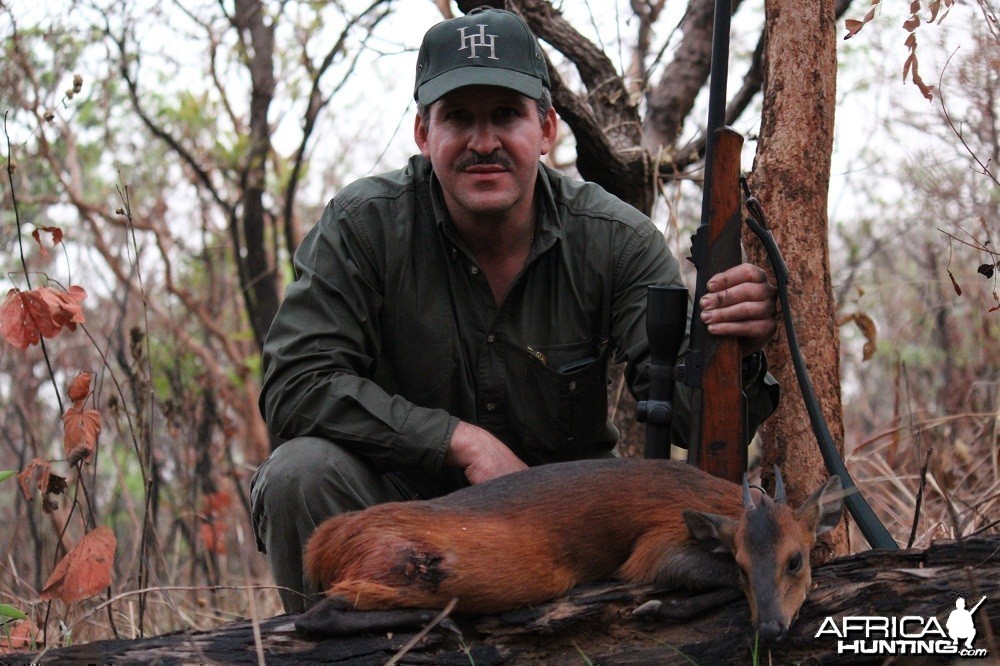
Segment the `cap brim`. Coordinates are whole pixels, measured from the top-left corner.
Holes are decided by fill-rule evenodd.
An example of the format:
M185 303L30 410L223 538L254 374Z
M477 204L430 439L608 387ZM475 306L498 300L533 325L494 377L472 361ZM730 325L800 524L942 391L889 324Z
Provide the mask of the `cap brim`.
M417 92L417 100L420 104L429 105L443 96L459 88L474 85L481 85L508 88L535 100L542 96L544 88L541 79L518 71L494 67L479 67L473 66L458 68L445 72L421 85Z

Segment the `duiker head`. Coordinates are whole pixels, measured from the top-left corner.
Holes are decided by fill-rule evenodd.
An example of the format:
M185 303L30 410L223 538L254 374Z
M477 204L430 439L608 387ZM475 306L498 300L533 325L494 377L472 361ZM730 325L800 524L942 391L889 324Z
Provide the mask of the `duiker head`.
M761 492L754 501L746 476L743 485L744 513L738 520L710 513L685 511L684 518L689 531L694 538L708 544L714 552L728 552L734 557L739 570L739 583L750 603L753 624L762 640L771 641L782 638L794 620L808 593L811 584L810 551L818 536L832 529L841 519L843 494L840 478L832 476L795 511L787 505L784 485L780 472L776 467L774 499Z

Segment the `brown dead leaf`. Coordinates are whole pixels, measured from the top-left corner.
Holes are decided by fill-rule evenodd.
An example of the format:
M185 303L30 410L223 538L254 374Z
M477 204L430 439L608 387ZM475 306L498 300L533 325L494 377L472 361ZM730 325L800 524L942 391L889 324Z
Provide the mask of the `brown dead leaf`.
M24 291L13 289L9 292L0 310L0 332L7 341L22 350L33 344L37 344L41 336L52 337L60 331L53 321L49 309L36 290Z
M845 26L849 33L843 39L849 39L857 34L863 27L865 25L874 19L877 7L881 0L872 0L870 9L862 20L850 19L845 20Z
M231 495L225 490L220 490L213 493L206 494L203 499L203 510L205 514L211 517L217 517L226 515L231 507L233 499Z
M74 332L78 323L85 323L85 319L80 305L87 295L86 291L81 287L74 285L66 291L59 291L46 287L42 287L37 290L50 309L53 322L60 327L65 326Z
M15 624L13 628L7 634L6 630L0 632L0 654L6 654L17 652L27 651L37 647L35 640L35 631L30 621L22 620Z
M25 349L30 345L39 343L41 337L51 338L58 334L64 326L74 331L77 323L84 323L85 320L80 303L87 297L86 291L78 286L71 286L68 291L59 291L46 287L26 291L11 289L0 308L0 333L8 342L21 349Z
M92 378L92 374L88 372L82 372L76 376L69 387L68 396L76 408L82 408L82 403L86 400L90 393L90 386Z
M68 486L65 478L51 472L51 463L36 457L17 477L18 482L27 501L32 501L35 487L44 495L53 494L62 494Z
M41 237L41 232L44 231L51 235L51 243L53 247L62 242L63 234L61 228L53 226L40 226L33 231L31 235L38 245L42 256L48 256L49 252Z
M112 530L105 526L101 526L86 534L81 540L56 566L40 594L40 599L47 600L57 598L66 603L88 598L111 585L111 574L116 546L116 539Z
M948 274L955 292L959 296L961 296L963 292L960 286L956 280L954 276L950 270L947 270Z
M877 329L873 320L867 315L863 313L852 313L838 318L837 322L839 326L851 322L855 323L864 336L866 341L863 347L863 361L867 361L871 359L875 353L877 340Z
M225 539L226 527L225 521L212 520L203 522L200 524L200 534L207 551L219 555L225 555L228 551L227 543Z
M72 458L73 464L80 459L88 463L96 446L98 436L101 430L100 413L96 410L86 410L75 407L70 407L63 416L64 432L64 450L68 460Z

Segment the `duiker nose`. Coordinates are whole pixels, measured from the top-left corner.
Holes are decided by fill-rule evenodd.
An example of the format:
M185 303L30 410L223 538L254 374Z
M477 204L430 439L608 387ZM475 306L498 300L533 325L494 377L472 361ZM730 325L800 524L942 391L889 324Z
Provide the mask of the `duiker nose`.
M781 639L785 636L786 631L779 621L773 620L761 624L758 629L759 638L766 642L773 642Z

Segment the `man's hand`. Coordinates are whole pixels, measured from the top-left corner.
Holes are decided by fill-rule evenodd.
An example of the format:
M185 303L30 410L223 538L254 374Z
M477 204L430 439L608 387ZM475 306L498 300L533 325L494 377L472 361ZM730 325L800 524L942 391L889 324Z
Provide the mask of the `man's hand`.
M445 456L445 464L462 468L470 483L477 484L510 473L527 469L527 465L522 461L504 444L486 430L460 420L453 434L448 451Z
M768 281L766 272L752 264L744 263L711 277L708 283L708 292L701 300L701 318L708 326L708 332L714 335L740 337L743 356L761 350L776 331L776 306L777 288Z

